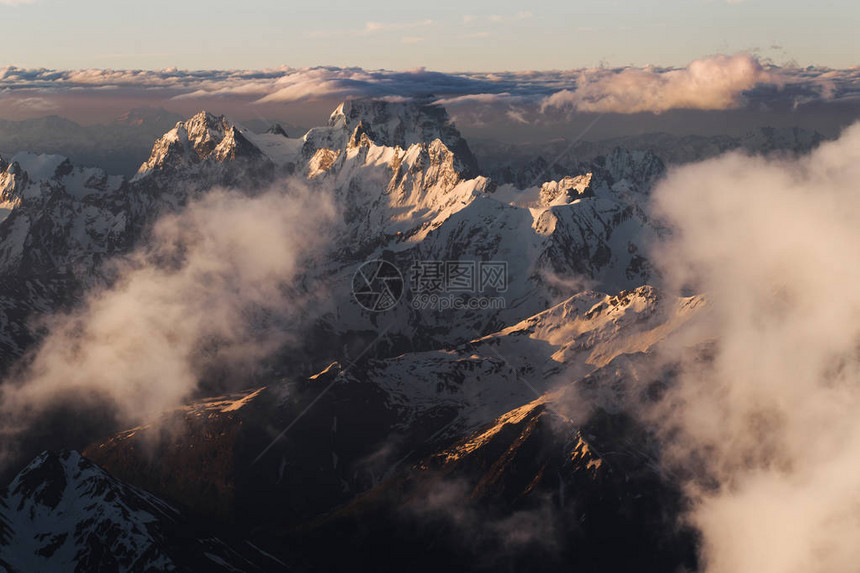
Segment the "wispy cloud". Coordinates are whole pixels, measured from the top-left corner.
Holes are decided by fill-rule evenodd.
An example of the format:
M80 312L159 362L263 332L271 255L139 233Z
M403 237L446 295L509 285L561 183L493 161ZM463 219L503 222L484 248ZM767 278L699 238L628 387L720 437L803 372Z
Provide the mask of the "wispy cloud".
M412 29L432 26L434 24L433 20L427 19L426 20L407 22L381 22L371 21L366 23L364 30L367 33L371 33L391 31L399 31Z

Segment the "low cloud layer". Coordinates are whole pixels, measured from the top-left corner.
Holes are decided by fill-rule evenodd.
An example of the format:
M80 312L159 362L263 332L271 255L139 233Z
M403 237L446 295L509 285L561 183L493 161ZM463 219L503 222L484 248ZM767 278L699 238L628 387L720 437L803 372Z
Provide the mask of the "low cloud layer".
M860 124L855 124L837 140L794 162L733 154L675 170L654 192L659 214L676 230L672 240L660 247L659 263L670 285L706 293L711 311L696 340L711 341L710 359L688 364L652 419L667 437L667 463L675 470L703 469L687 485L694 504L690 519L702 531L704 568L710 573L852 572L860 559L860 375L860 241Z
M0 388L0 429L13 435L27 430L28 422L53 407L71 402L86 405L90 399L109 404L125 424L139 423L183 403L204 384L211 390L230 390L231 383L246 383L262 359L289 342L290 327L314 297L295 282L310 258L325 249L328 237L320 229L331 228L334 207L322 190L306 191L296 182L253 197L226 191L212 191L177 214L166 216L157 223L147 247L117 261L118 278L113 286L90 294L80 311L49 319L47 336L21 373ZM324 306L315 297L314 306Z
M860 69L839 70L781 67L764 63L747 53L730 56L714 56L694 61L684 68L602 68L573 70L488 73L440 73L423 69L396 71L330 67L192 71L169 69L158 71L130 70L63 70L0 68L0 102L4 98L59 98L71 94L135 94L142 99L205 101L220 98L230 98L250 104L288 103L359 97L429 98L454 104L473 103L528 107L534 114L549 110L622 113L661 112L678 109L718 110L765 104L772 100L800 103L858 97L860 93ZM369 30L385 25L369 23Z

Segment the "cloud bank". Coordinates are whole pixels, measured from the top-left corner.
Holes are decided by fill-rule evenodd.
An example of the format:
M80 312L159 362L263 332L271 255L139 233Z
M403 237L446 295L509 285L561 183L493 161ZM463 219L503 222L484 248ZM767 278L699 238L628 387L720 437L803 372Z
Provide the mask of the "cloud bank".
M573 90L563 90L545 99L543 106L548 107L571 107L579 111L603 113L631 113L648 112L657 113L677 109L720 110L739 107L743 93L761 84L778 85L782 84L782 74L778 71L766 71L759 61L747 55L719 56L694 61L685 68L676 70L638 69L629 68L618 71L604 70L593 70L582 73L578 86Z
M500 105L528 105L536 112L558 109L585 112L639 113L644 112L658 113L676 109L716 110L766 104L771 99L788 99L798 102L860 97L860 69L792 68L765 64L747 53L730 56L714 56L694 61L684 68L602 68L573 70L488 73L441 73L423 69L396 71L330 67L187 71L174 69L157 71L135 70L63 70L0 68L0 94L5 97L60 97L65 94L133 92L150 98L196 100L231 97L251 104L282 103L363 97L428 98L451 102L492 98ZM368 23L368 30L387 30L386 24Z
M675 230L673 238L658 250L658 261L670 285L706 293L711 311L698 339L712 341L711 358L686 364L675 387L649 416L666 437L667 459L672 470L689 472L697 464L703 469L687 485L694 504L690 519L703 532L705 569L710 573L852 572L860 559L860 389L860 254L860 227L860 124L855 124L836 141L824 144L809 156L792 162L733 154L676 170L655 191L656 210Z

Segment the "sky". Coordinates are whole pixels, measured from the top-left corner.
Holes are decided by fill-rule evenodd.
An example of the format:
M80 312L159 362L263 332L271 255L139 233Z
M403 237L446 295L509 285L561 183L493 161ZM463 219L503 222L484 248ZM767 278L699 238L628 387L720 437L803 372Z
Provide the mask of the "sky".
M530 3L476 0L389 3L375 0L358 3L345 0L285 2L281 0L149 0L145 2L118 2L114 0L0 0L0 17L4 42L0 66L63 69L98 68L127 69L255 69L278 66L356 66L372 69L406 70L421 67L445 72L566 69L600 66L684 65L696 57L745 51L778 64L816 65L843 68L860 64L860 1L836 0L813 3L802 0L556 0Z

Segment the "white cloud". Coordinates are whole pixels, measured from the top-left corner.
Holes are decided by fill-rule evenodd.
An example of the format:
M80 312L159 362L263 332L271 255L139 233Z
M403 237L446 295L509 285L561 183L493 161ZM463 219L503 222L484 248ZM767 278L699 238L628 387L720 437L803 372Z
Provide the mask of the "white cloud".
M693 61L684 69L628 68L618 70L597 69L585 71L580 75L575 88L563 90L545 98L544 108L570 108L586 112L618 113L663 112L673 109L687 109L718 110L739 107L743 93L761 84L779 85L784 81L778 72L765 69L756 58L745 54L732 56L715 56Z
M117 279L110 288L91 293L80 310L53 318L47 323L48 333L23 372L0 388L0 433L8 435L10 428L26 427L29 417L68 399L85 402L92 398L112 403L122 421L131 424L147 420L159 413L181 405L213 370L220 373L248 373L259 361L289 341L289 324L313 297L295 288L295 280L310 258L326 247L326 233L319 230L331 227L335 208L324 191L305 192L299 183L292 182L253 197L217 189L178 213L159 219L146 246L117 262ZM13 446L7 442L0 449Z
M754 104L765 106L777 99L798 103L824 99L855 98L860 96L860 68L840 70L765 66L749 55L711 57L695 61L685 68L598 68L561 71L536 71L485 73L442 73L425 70L399 71L331 67L299 68L284 67L259 70L218 70L196 71L168 69L158 71L85 69L79 70L24 69L13 67L0 68L0 93L55 100L67 94L85 94L86 90L121 89L126 93L137 90L141 98L238 98L249 102L281 102L354 97L425 97L431 94L442 99L479 94L511 94L539 111L553 112L560 110L630 113L643 111L658 112L681 108L720 109L743 106L751 94L760 96ZM400 37L404 43L416 43L424 35L403 33ZM483 37L487 31L475 31L474 37Z
M693 470L691 460L699 460L703 470L686 488L693 499L691 521L702 531L704 568L709 573L854 572L860 559L860 365L860 254L855 246L860 243L860 124L855 124L836 142L826 143L806 158L772 160L735 154L675 170L654 192L659 214L674 228L674 236L659 250L657 260L670 285L686 285L706 294L710 311L696 336L682 339L681 346L709 339L711 360L688 364L651 419L671 437L665 455L672 469Z

